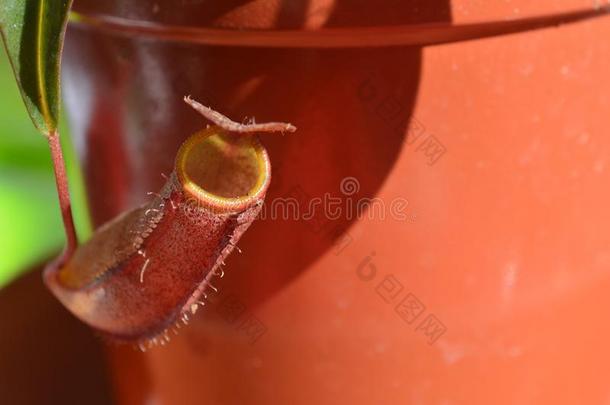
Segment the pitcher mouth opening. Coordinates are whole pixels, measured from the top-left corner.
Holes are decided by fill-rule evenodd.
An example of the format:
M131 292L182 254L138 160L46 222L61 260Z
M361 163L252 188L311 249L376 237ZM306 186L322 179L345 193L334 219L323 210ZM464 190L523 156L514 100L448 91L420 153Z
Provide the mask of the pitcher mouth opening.
M176 157L176 173L184 191L188 196L194 198L205 207L220 212L240 211L247 208L262 199L269 185L271 175L269 158L266 151L255 136L230 133L214 125L191 136L181 147Z

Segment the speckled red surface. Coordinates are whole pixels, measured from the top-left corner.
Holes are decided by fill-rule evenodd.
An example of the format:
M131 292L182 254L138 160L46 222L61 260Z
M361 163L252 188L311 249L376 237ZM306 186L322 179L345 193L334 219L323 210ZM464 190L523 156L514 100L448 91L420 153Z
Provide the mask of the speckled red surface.
M187 322L190 315L206 302L205 295L217 272L244 232L257 216L263 202L262 198L239 211L215 212L200 204L194 204L193 197L184 192L173 173L161 193L148 204L120 216L102 227L60 271L51 266L46 272L45 281L57 297L79 318L94 328L115 339L140 342L145 349L148 345L169 342L169 334Z

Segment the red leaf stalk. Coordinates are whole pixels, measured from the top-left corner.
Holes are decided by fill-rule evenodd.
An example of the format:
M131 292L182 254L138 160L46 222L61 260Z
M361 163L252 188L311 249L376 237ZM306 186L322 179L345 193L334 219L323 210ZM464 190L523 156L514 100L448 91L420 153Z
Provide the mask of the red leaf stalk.
M59 133L54 132L48 135L48 141L53 164L60 209L66 235L66 243L63 254L57 260L58 264L63 263L70 259L77 247L78 243L77 235L73 219L70 196L65 164L61 147Z

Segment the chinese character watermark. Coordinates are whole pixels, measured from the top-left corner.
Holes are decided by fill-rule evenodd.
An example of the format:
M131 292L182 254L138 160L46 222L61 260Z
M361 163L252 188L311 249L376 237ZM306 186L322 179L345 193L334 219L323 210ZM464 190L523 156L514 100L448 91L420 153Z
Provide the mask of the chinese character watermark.
M405 125L404 120L410 113L404 99L390 92L381 91L379 82L375 76L370 76L361 82L357 89L357 96L365 106L381 120L386 126L388 130L401 134L405 132ZM428 165L432 166L440 160L446 152L446 148L437 137L427 132L423 124L414 117L410 117L406 130L406 144L409 146L415 146L415 151L424 155Z
M394 274L387 274L382 279L375 282L374 292L387 304L392 306L395 313L401 319L416 332L420 333L425 337L428 344L433 344L448 330L436 315L429 313L424 317L423 316L426 311L426 307L418 297L413 293L406 290L404 285L397 278ZM364 282L372 282L377 279L378 268L374 263L375 252L373 252L361 261L356 268L356 274L358 278Z

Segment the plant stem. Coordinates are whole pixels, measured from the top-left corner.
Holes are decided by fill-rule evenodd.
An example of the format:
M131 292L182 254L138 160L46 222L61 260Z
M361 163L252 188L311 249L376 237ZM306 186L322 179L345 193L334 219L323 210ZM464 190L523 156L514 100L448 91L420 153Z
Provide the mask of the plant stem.
M73 218L65 164L61 147L59 133L55 131L48 136L48 140L52 159L60 208L66 235L66 245L63 253L59 260L60 266L70 259L76 249L78 242Z

